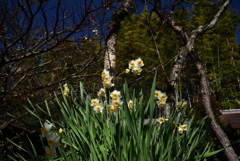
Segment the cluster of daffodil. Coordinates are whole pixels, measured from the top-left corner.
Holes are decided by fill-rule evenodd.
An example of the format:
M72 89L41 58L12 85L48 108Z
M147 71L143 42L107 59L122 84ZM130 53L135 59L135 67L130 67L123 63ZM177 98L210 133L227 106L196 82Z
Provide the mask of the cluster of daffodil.
M105 94L105 89L104 88L100 88L99 92L97 94L99 97Z
M161 124L162 123L165 121L168 121L168 119L160 118L158 118L157 121L158 122Z
M64 89L64 95L67 96L68 96L69 92L69 89L67 83L66 83L63 85Z
M93 111L94 110L98 113L102 113L103 108L104 107L100 104L99 99L95 98L97 99L92 99L91 102L91 106L93 107Z
M185 100L181 101L176 103L177 108L181 108L186 106L187 105L187 101L183 101Z
M41 128L42 137L46 137L48 141L48 143L47 141L48 146L45 146L45 151L47 156L50 157L56 157L55 153L54 152L55 148L59 146L60 146L60 141L59 143L60 136L57 136L55 132L51 131L51 129L53 125L53 124L45 122L44 125L45 126ZM60 130L59 131L60 133Z
M108 72L105 68L102 73L103 85L105 88L109 88L113 86L115 85L111 83L112 77L110 75L109 70Z
M164 107L166 103L167 98L168 98L165 92L161 92L160 90L155 90L155 98L157 101L158 108L159 107Z
M110 111L111 112L115 114L118 113L118 109L121 108L121 107L123 103L123 101L121 99L122 95L121 97L121 92L116 90L114 90L114 91L110 93L110 97L112 97L112 103L109 105Z
M178 131L181 135L183 132L183 131L187 131L187 125L181 125L180 123L176 124L175 121L173 121L173 125L174 123L175 125L178 129Z
M141 58L137 58L139 59L133 60L129 63L129 69L126 69L126 73L128 73L130 72L131 69L132 71L135 75L140 75L141 71L143 70L140 68L144 66L143 60Z
M178 132L182 134L184 132L182 131L187 131L187 125L180 125L178 128Z

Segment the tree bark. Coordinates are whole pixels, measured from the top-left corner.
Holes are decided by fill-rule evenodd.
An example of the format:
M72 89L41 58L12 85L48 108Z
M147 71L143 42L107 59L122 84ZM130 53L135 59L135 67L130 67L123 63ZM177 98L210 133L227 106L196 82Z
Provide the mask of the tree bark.
M121 21L123 21L129 14L131 8L133 4L134 0L124 0L120 7L116 9L112 15L110 25L109 23L108 30L109 30L107 35L105 39L106 49L105 53L104 68L105 69L109 71L110 71L110 75L112 76L114 82L116 78L115 68L116 68L116 48L117 35L121 25Z
M230 146L223 151L227 157L229 161L240 161L234 150L230 145L231 144L226 134L217 123L211 107L210 97L208 85L204 67L202 65L197 53L194 49L193 45L195 40L198 35L203 34L208 30L209 30L215 26L220 17L227 8L231 2L231 0L227 0L223 5L214 18L208 25L204 26L199 26L196 30L192 31L189 37L186 31L181 27L177 25L175 21L171 17L171 16L164 11L161 7L161 1L155 0L155 4L154 9L157 14L161 19L165 21L169 28L171 28L176 34L180 36L185 45L184 47L180 48L180 51L178 57L175 61L175 63L172 69L169 81L167 87L167 93L168 97L167 104L167 114L169 117L170 111L170 105L174 99L174 95L177 84L183 65L188 53L194 65L199 79L202 107L204 108L209 119L211 119L211 127L213 131L221 143L223 148Z

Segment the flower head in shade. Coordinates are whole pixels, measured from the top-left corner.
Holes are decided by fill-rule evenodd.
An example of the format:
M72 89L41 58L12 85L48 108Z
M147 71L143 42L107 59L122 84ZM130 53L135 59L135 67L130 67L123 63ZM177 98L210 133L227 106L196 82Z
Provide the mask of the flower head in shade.
M114 92L111 92L110 96L115 100L119 99L123 96L121 96L121 92L116 90L112 91Z
M64 85L63 83L63 86L64 88L68 86L66 82Z
M104 88L100 88L100 93L102 93L100 94L105 93L105 89Z
M155 90L155 95L154 93L155 99L158 99L160 97L161 91L159 90Z
M139 58L135 60L135 63L140 67L144 66L143 60L140 58Z
M106 82L113 80L112 79L112 78L109 74L105 74L104 78L103 76L103 81Z
M110 75L109 72L109 70L108 72L105 68L101 74L102 78L104 79L105 76Z
M179 126L178 131L181 135L183 133L183 129L180 127Z
M142 70L141 68L137 66L137 67L132 68L132 72L136 75L140 75Z
M133 101L131 100L129 100L128 104L128 108L131 109L133 108Z
M67 83L66 83L64 84L63 85L64 89L62 90L65 92L63 92L65 96L68 96L69 92L69 89Z
M45 146L45 150L47 157L56 157L55 153L54 152L54 148L50 148L47 146Z
M165 106L165 102L161 100L159 101L157 101L158 108L159 107L164 107Z
M47 136L51 135L52 132L50 131L53 125L52 123L48 124L50 123L45 122L43 127L41 129L42 137L49 137Z
M187 105L187 101L184 101L183 104L183 106L186 106Z
M137 65L135 61L134 60L130 60L132 61L129 63L129 69L134 69L132 68L137 67Z
M98 104L95 106L94 106L93 110L97 112L98 113L102 113L103 107L102 105Z
M122 102L119 98L115 100L114 101L114 98L112 102L113 106L120 108L122 106L123 102L123 100Z
M164 122L164 118L160 118L156 120L160 123L160 124Z
M67 87L65 87L64 90L64 95L67 96L68 96L69 92L69 88Z
M95 106L99 103L99 99L92 99L91 102L91 106Z
M180 128L181 128L185 131L187 131L187 125L181 125Z
M59 143L60 136L58 136L53 132L52 134L47 137L48 141L49 142L47 142L50 147L50 148L54 148L60 146L60 141Z
M176 104L178 108L181 107L182 103L183 102L177 102Z
M105 81L103 82L103 86L106 88L111 88L112 86L112 84L110 80L109 81Z
M163 100L161 101L166 102L167 98L168 98L165 92L163 93L162 91L159 96L159 100Z
M103 95L105 93L105 89L104 88L100 88L100 89L97 94L99 96Z
M112 104L108 106L111 108L109 108L110 112L114 114L118 113L118 108Z

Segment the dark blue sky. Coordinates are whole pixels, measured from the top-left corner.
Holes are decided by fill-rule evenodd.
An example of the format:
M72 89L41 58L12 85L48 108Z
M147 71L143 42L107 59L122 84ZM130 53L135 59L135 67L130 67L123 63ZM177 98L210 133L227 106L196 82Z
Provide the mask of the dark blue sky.
M231 10L230 8L231 12L233 10L237 10L239 11L238 14L240 17L240 0L232 0L231 5ZM237 42L239 45L240 43L240 22L238 25L238 28L236 32ZM143 9L143 6L141 6L138 8L139 10L140 13ZM190 9L192 8L192 5L190 4L186 6ZM151 7L151 5L148 5L149 10ZM218 0L213 0L211 1L215 2Z
M240 0L233 0L231 4L231 10L236 9L239 11L239 17L240 15ZM237 43L240 44L240 22L238 25L238 29L236 33L237 39Z
M238 14L240 17L240 0L232 0L231 7L231 11L235 9L237 9L239 11ZM237 42L239 45L240 43L240 22L238 25L238 28L236 32ZM93 0L93 1L96 6L100 6L102 3L101 1L97 0ZM138 7L139 12L141 12L143 10L144 6L145 5L142 5ZM112 11L111 9L107 11L109 16L106 16L110 18L111 16L111 14L113 10ZM56 6L56 1L50 1L50 3L49 4L54 6L55 4ZM149 3L148 7L149 11L151 9L151 5ZM192 5L187 5L187 7L189 7L190 10L192 7ZM87 35L85 34L89 35L91 33L83 33L83 34ZM218 0L213 0L211 1L215 2ZM103 1L105 0L101 0Z

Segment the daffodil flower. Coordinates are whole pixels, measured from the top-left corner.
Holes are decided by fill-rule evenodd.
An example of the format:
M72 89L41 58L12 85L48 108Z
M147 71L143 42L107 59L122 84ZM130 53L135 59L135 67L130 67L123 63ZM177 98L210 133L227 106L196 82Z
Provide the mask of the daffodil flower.
M164 122L164 119L162 118L161 118L157 119L157 120L160 124Z
M132 68L137 67L137 65L135 61L134 60L130 60L132 61L129 63L129 69L134 69Z
M157 101L157 105L160 107L164 107L165 103L165 101L164 103L161 99L160 101Z
M103 95L105 93L105 89L104 88L100 88L99 92L96 94L99 96Z
M128 104L128 108L131 109L133 108L133 101L131 100L129 100Z
M93 106L95 107L92 109L98 113L102 113L103 108L104 107L99 104L95 105L97 106Z
M181 125L180 127L185 131L187 131L187 125Z
M50 123L45 122L43 127L41 129L42 137L46 137L50 135L51 135L51 131L50 131L53 125L52 123L48 124Z
M103 82L103 86L106 88L111 88L112 86L112 85L111 81L105 81L107 82Z
M133 69L132 67L132 72L136 75L140 75L140 74L142 70L140 67L134 67Z
M112 104L111 104L109 109L111 113L115 114L118 113L118 108Z
M123 100L122 102L119 98L115 100L112 101L114 102L112 102L114 106L120 108L122 106L123 102Z
M161 91L159 90L155 90L155 95L154 93L155 99L158 99L161 93Z
M180 127L179 126L178 131L181 135L183 133L183 129Z
M135 60L135 63L139 66L141 67L144 66L143 60L140 58L139 58Z
M102 78L104 79L105 76L109 75L109 70L108 72L105 68L101 74Z
M47 146L45 146L45 150L47 157L56 157L55 153L54 152L54 148L50 148Z
M112 77L108 74L107 74L103 77L103 81L106 82L113 80L112 79Z
M186 106L187 105L187 101L184 101L183 104L183 106Z
M47 137L48 141L49 142L47 142L50 147L50 148L54 148L60 146L60 141L59 143L60 136L57 136L54 132L49 136Z
M104 88L100 88L100 93L102 93L100 94L105 93L105 89Z
M64 95L67 96L68 96L69 92L69 88L65 85L64 91Z
M168 98L165 92L163 93L162 91L159 96L159 100L163 101L161 102L166 102L167 98Z
M178 108L181 107L182 103L181 102L177 102L177 104L176 104Z
M63 84L64 89L66 86L67 88L67 83Z
M114 100L119 99L122 97L121 94L121 92L116 90L113 91L113 93L112 91L110 95Z
M92 99L91 102L91 106L95 106L99 103L99 99Z

